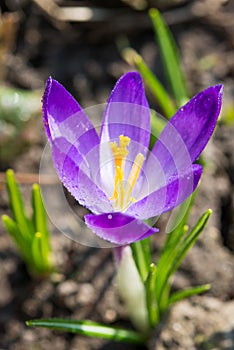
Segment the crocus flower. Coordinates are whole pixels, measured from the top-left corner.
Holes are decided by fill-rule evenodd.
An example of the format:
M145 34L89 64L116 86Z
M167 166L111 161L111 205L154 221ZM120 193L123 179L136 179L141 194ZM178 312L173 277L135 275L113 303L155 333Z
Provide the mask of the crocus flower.
M103 117L99 135L90 120L80 106L64 87L51 78L48 79L43 99L43 116L46 133L52 148L52 155L55 168L59 177L63 184L79 203L89 209L91 213L84 216L87 226L97 235L103 239L119 245L128 244L145 238L155 233L157 229L146 224L145 220L163 213L174 208L186 199L196 188L202 173L202 167L198 164L193 164L197 159L209 140L214 130L221 106L222 94L222 85L212 86L195 96L173 116L163 129L151 151L149 153L150 129L150 112L141 77L137 72L129 72L121 77L115 86L107 102Z

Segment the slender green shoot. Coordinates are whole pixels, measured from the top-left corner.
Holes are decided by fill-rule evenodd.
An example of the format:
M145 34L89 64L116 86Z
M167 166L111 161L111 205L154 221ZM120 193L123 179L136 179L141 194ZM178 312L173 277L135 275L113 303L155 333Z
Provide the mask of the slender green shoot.
M188 100L188 96L184 81L183 74L180 65L180 61L179 56L175 42L171 33L163 18L157 9L151 9L149 12L153 25L153 28L155 32L156 39L158 43L164 67L172 93L177 103L178 107L180 107Z
M184 258L187 253L195 243L204 229L206 225L211 214L211 210L207 210L200 218L190 232L187 232L187 227L184 227L184 230L174 232L175 238L167 245L166 250L164 246L164 248L158 262L157 267L157 272L155 280L155 297L157 302L159 314L159 319L167 309L171 303L170 299L170 295L171 279L179 267ZM198 288L199 289L194 289L194 294L198 294L208 289L203 290ZM185 295L189 296L189 292L185 292Z
M136 265L138 269L140 275L143 282L145 281L148 275L150 262L151 262L151 257L150 240L149 238L145 238L147 239L143 240L132 243L131 247Z
M6 215L2 215L2 220L6 230L15 243L29 271L32 275L39 276L47 275L52 271L51 252L49 234L46 215L41 196L39 184L34 184L32 187L32 203L33 213L31 218L26 215L24 204L13 170L9 169L6 173L6 181L9 198L10 207L12 212L13 219Z
M189 297L203 293L210 290L211 287L210 284L204 284L206 285L197 286L188 288L180 291L174 292L174 293L170 295L169 302L169 304L172 304Z
M137 332L130 330L122 329L105 325L87 320L69 320L57 318L52 319L48 319L30 320L26 322L26 326L42 327L51 329L61 331L69 332L79 334L86 336L94 337L116 341L128 343L139 344L145 344L145 339L142 335Z
M142 76L146 84L150 89L163 113L168 120L175 114L176 110L174 103L161 83L158 79L149 68L141 55L137 53L134 49L130 48L125 48L121 53L124 60L128 62L131 66L135 66Z

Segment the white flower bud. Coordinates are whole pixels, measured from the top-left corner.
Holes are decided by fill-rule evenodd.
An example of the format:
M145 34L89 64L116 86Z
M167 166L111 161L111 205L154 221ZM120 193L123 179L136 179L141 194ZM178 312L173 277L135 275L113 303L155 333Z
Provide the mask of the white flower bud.
M132 253L130 246L123 247L120 263L118 267L117 277L117 281L119 292L125 304L130 318L132 322L137 329L143 333L147 332L149 328L147 307L146 304L146 298L144 285L141 279L136 266L135 262L133 258Z

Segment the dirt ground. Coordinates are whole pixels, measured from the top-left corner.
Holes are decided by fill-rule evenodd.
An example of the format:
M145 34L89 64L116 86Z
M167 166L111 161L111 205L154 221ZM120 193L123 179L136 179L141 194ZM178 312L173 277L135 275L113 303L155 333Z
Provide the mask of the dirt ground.
M178 303L171 311L152 335L148 345L148 350L234 350L234 151L234 109L233 105L234 87L234 1L209 0L201 1L148 1L148 3L159 6L164 13L179 46L184 71L191 96L207 86L221 82L225 88L223 113L215 134L204 153L207 165L203 175L199 191L191 213L190 224L194 223L205 210L211 207L213 214L203 235L189 253L173 281L173 289L211 282L212 288L207 294ZM105 102L116 80L125 72L131 69L123 60L119 48L126 42L141 53L151 68L165 83L159 53L146 11L133 9L134 1L57 2L62 6L71 5L98 6L102 20L93 19L86 22L60 21L38 6L35 1L13 1L2 0L0 6L2 17L10 13L10 38L6 39L5 56L0 54L2 85L25 89L43 90L45 80L51 75L65 85L76 97L82 106L86 107ZM50 278L42 280L33 279L28 273L16 249L0 222L0 350L68 350L98 350L145 349L140 347L40 329L27 328L24 323L28 319L44 317L64 317L76 319L85 319L131 328L124 306L118 297L111 249L96 249L73 242L62 234L51 224L53 250L57 273ZM9 166L19 173L38 174L41 153L46 142L40 114L26 123L24 131L17 136L24 147L12 151L7 158L1 159L0 170L2 174ZM6 190L3 181L0 185L0 214L10 213ZM165 215L160 233L154 237L153 243L156 262L158 247L164 241L163 223L167 219ZM30 206L29 190L31 185L22 183L21 187L28 207ZM154 98L147 89L147 94L151 107L158 108ZM230 122L224 118L228 113Z

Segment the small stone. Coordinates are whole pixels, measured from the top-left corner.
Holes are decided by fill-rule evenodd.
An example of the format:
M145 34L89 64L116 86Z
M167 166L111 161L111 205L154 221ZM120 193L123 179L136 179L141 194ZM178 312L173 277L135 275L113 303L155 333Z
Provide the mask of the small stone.
M63 297L70 295L77 292L78 288L78 284L76 283L72 280L67 280L58 285L57 290L59 295Z
M105 317L105 321L107 322L111 322L115 321L115 320L117 316L117 314L115 310L111 309L107 309L105 312L104 317Z
M88 304L94 301L95 293L94 287L90 284L88 283L84 283L79 285L79 292L78 290L76 301L83 305L84 305Z

